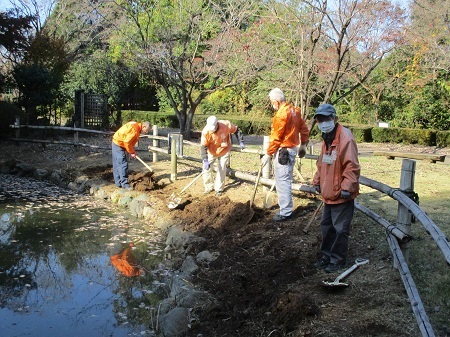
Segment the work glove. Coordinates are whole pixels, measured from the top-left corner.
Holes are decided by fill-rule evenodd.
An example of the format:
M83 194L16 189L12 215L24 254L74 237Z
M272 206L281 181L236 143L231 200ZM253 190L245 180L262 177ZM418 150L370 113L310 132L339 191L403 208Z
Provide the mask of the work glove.
M303 158L306 154L306 145L301 145L299 149L298 154L299 158Z
M135 153L131 153L130 156L132 159L136 159L137 154Z
M261 159L261 166L264 167L269 163L272 158L272 156L267 154L265 154Z
M342 189L340 194L342 199L350 199L351 195L349 191L343 190Z
M209 170L210 168L210 164L208 160L207 159L203 159L203 170Z
M241 141L239 144L242 151L245 147L245 144Z
M321 192L320 185L314 185L314 187L313 187L315 192L320 194Z

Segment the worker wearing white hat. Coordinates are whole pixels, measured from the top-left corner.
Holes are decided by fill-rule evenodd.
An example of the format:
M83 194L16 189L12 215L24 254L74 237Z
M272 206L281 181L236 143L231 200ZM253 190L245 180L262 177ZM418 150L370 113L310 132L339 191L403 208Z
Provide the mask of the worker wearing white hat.
M227 120L219 120L214 116L209 116L206 125L202 130L201 143L201 155L205 172L203 178L205 190L205 194L209 193L215 190L217 196L220 196L223 192L225 184L226 170L229 165L230 159L230 152L232 144L230 135L234 133L239 142L241 149L245 147L242 134L238 129L238 127ZM218 173L214 182L210 167L216 160Z

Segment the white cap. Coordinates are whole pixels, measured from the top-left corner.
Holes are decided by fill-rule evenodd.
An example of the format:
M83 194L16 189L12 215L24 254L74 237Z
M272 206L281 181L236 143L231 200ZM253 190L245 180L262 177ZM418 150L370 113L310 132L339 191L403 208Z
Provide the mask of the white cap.
M215 116L211 116L207 118L206 129L206 130L214 132L215 130L216 132L217 124L218 120L217 119Z

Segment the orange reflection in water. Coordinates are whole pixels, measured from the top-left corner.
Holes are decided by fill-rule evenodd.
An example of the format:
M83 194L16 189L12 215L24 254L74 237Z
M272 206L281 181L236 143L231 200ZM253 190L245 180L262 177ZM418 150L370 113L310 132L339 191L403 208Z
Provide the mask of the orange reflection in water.
M137 262L135 257L132 251L132 244L129 248L128 246L125 250L118 254L114 255L110 257L111 262L117 269L119 271L125 276L131 277L134 276L139 276L141 272L140 268L137 266Z

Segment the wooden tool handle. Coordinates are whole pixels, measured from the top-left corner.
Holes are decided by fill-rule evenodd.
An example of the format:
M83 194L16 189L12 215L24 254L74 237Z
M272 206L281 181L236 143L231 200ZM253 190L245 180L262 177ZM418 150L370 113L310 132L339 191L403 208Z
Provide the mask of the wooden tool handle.
M314 222L315 218L322 207L323 205L323 201L321 201L321 202L313 214L313 215L303 230L304 233L308 233L309 228L312 224Z
M150 166L145 163L138 155L136 155L136 159L138 159L150 172L154 172L153 171Z
M263 165L261 165L258 171L257 177L255 183L255 185L252 197L250 201L250 207L252 207L256 193L258 184L261 176Z

